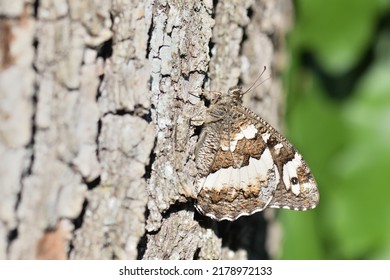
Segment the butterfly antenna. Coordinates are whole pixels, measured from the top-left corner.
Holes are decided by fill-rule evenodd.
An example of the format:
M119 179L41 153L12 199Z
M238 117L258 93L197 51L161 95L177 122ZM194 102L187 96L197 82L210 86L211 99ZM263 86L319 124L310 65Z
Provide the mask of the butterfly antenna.
M256 79L252 85L242 94L244 94L248 93L250 91L255 89L271 77L266 78L264 81L263 81L257 85L256 85L259 80L262 76L266 70L266 66L264 66L263 70L260 74Z

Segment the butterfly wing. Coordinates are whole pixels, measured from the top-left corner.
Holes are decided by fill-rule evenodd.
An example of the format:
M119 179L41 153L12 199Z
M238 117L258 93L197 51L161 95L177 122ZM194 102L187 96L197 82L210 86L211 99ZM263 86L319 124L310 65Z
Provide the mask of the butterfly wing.
M290 142L286 139L277 131L265 121L252 112L245 108L243 108L250 119L259 124L260 132L263 136L263 137L281 176L280 180L275 191L272 199L268 206L271 208L283 208L295 210L307 210L315 208L319 202L319 194L316 182L307 164L300 153L294 148Z
M202 132L197 153L197 166L200 171L198 181L197 209L202 213L217 220L234 220L241 216L261 211L271 202L280 179L279 171L273 160L271 152L259 131L263 125L256 120L250 118L236 108L232 108L226 118L218 122L206 124Z
M296 210L306 210L314 208L318 204L319 196L316 182L306 163L294 147L281 135L265 121L249 110L241 106L231 108L225 118L217 122L206 124L202 131L196 161L199 169L197 202L196 207L200 212L217 220L234 220L241 216L249 215L262 210L267 207L276 208L286 208Z

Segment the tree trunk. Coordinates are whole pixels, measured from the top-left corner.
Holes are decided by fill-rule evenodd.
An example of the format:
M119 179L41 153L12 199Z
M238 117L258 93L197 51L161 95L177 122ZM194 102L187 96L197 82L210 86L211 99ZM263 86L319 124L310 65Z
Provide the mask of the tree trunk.
M200 132L190 122L204 103L190 93L203 88L224 92L240 82L245 90L267 65L266 77L273 76L246 98L245 105L279 128L282 101L280 73L285 63L283 53L285 36L291 24L292 9L290 0L216 1L163 0L87 1L42 1L3 0L0 4L0 99L0 259L224 259L269 258L277 249L279 235L272 210L241 218L234 222L216 222L197 213L194 207L194 181L197 171L194 161L194 150Z

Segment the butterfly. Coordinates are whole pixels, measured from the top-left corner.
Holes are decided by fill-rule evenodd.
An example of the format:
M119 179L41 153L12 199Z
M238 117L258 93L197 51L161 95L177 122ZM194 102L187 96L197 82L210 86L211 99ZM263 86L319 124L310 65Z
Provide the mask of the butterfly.
M251 89L244 92L237 86L229 89L226 94L210 91L204 91L203 96L211 102L203 114L194 119L193 125L202 127L195 153L195 160L198 171L196 183L196 202L195 206L199 212L216 220L227 220L232 221L242 216L250 215L268 208L282 208L296 210L307 210L315 208L319 202L319 193L315 179L303 157L285 137L264 120L242 105L243 95Z

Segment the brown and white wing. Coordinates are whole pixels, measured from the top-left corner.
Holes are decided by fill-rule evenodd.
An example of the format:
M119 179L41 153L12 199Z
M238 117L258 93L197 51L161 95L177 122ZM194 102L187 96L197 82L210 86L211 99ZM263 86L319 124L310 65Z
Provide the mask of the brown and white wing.
M225 122L225 124L208 124L203 128L199 148L197 152L197 164L200 171L198 181L198 190L196 207L200 212L217 220L234 220L241 216L248 215L262 210L267 207L272 200L280 179L280 174L278 168L273 159L271 152L259 131L259 125L241 114L240 118Z
M319 194L316 182L307 164L300 153L280 134L265 121L252 112L244 108L250 119L255 122L258 121L259 125L258 127L266 143L266 145L270 151L273 159L277 166L281 178L274 193L273 198L267 207L274 208L282 208L296 210L307 210L315 208L319 202Z
M249 215L262 210L267 207L274 208L284 208L296 210L307 210L316 207L319 201L319 194L315 180L311 172L303 158L291 144L265 121L244 107L239 107L236 116L219 123L210 123L203 128L199 143L196 160L199 171L200 170L197 182L197 200L196 207L200 212L217 220L234 220L241 216Z

